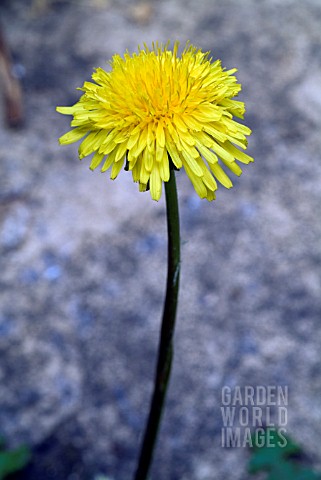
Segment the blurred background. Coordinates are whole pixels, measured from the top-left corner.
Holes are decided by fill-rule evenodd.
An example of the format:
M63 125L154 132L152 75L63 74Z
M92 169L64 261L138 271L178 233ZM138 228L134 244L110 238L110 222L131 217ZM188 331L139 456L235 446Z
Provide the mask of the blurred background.
M166 229L164 197L157 203L139 190L125 171L112 183L107 175L89 171L89 160L77 161L77 146L58 147L58 138L69 129L69 118L55 113L56 105L71 105L80 97L77 88L90 78L94 67L104 67L113 54L134 51L138 44L179 39L183 45L187 40L220 59L226 68L238 67L237 77L244 87L239 98L247 104L245 123L253 129L247 152L256 158L230 190L219 188L215 203L199 200L184 172L177 174L181 215L182 271L173 374L151 475L153 480L248 480L246 468L249 455L247 448L221 448L221 394L223 386L274 385L289 386L287 432L304 446L312 464L320 467L321 412L320 329L321 291L321 2L317 0L146 0L1 0L0 9L2 40L0 124L0 383L0 432L11 449L25 442L33 451L28 468L14 478L30 480L94 480L101 473L114 480L131 479L150 400L166 276Z

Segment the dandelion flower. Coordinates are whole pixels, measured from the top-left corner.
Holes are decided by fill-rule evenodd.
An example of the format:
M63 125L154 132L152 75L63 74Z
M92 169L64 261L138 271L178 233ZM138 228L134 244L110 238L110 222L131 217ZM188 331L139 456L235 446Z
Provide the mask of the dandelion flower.
M156 43L150 48L145 45L132 55L126 52L124 56L114 55L110 63L110 72L98 67L92 76L94 82L85 82L82 88L83 94L77 103L70 107L57 107L57 112L74 116L70 126L76 127L60 138L60 144L69 144L84 138L79 147L79 159L93 154L90 166L92 170L101 165L101 172L111 169L110 178L115 179L123 167L132 172L133 180L139 183L140 192L150 189L151 197L155 200L161 199L162 183L169 180L170 168L174 167L178 170L184 168L198 195L209 200L214 200L218 182L229 189L233 184L222 166L239 176L242 172L238 162L246 164L254 160L238 148L246 149L248 136L252 132L248 127L235 121L234 117L242 118L245 111L244 103L234 99L242 88L234 75L236 69L224 70L219 59L213 62L208 54L188 44L179 56L177 41L172 50L166 45Z

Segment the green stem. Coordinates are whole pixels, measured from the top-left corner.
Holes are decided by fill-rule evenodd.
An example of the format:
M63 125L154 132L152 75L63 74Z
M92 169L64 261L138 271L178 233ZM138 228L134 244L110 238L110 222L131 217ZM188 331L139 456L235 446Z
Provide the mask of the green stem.
M171 168L169 181L165 183L166 202L167 212L168 244L168 262L167 285L158 353L158 359L156 371L153 395L138 464L134 480L146 480L151 463L163 409L166 393L169 381L173 354L173 341L179 286L180 262L180 243L178 203L175 176L175 172Z

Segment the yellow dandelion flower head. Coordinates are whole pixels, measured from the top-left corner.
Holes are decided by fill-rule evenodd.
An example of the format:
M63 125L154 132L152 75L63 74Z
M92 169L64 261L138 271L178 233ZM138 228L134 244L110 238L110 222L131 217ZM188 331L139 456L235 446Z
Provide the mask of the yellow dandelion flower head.
M245 149L247 145L246 136L252 132L248 127L235 121L234 117L242 118L245 111L244 103L233 99L242 88L234 75L236 69L224 70L219 60L212 62L208 54L188 44L179 56L177 41L172 50L166 45L156 43L150 48L145 45L132 55L126 52L124 56L114 55L110 63L110 72L98 67L92 76L93 82L85 82L82 88L83 94L77 103L70 107L57 107L57 112L74 116L70 126L76 127L60 138L60 144L69 144L84 138L79 147L79 159L94 153L89 168L94 169L102 164L102 172L111 168L111 179L115 179L123 167L132 172L133 180L139 183L140 192L150 189L152 199L160 200L163 183L169 180L170 168L184 168L198 195L209 200L214 200L218 181L229 189L233 184L225 172L223 166L237 175L242 174L238 161L246 164L254 160L238 148Z

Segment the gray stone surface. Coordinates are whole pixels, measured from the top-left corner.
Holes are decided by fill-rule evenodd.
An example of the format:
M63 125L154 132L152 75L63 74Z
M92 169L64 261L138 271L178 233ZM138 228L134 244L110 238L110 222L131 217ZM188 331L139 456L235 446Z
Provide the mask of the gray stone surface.
M4 1L0 7L1 20L12 50L17 71L23 74L26 121L24 128L15 132L0 128L0 249L1 253L0 302L0 428L12 446L25 440L35 448L35 460L24 479L88 480L101 471L116 480L131 479L150 397L165 281L166 232L164 199L153 203L148 194L140 194L125 171L114 183L98 172L89 172L88 161L77 162L76 146L58 147L57 138L68 129L68 119L55 113L55 106L71 104L79 97L75 89L90 77L93 67L103 66L113 53L134 50L138 43L170 39L189 40L220 59L227 68L237 67L247 107L246 123L254 130L248 147L257 162L247 167L230 192L221 188L214 203L199 200L183 171L178 174L182 236L182 276L173 375L151 478L157 480L246 480L247 449L224 449L220 446L221 414L221 388L225 385L289 385L288 430L306 448L316 465L320 464L321 410L320 340L321 274L321 28L321 5L319 1L269 0L162 0L145 5L132 1L110 1L49 2L46 9L31 8L30 2Z

